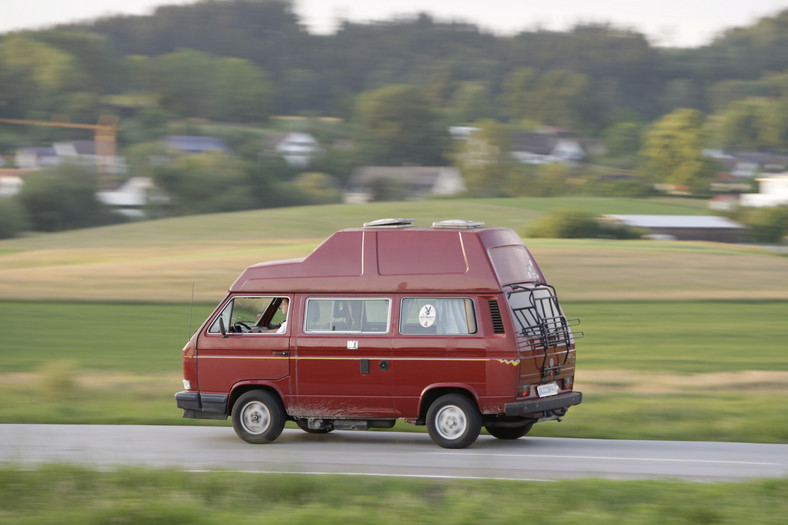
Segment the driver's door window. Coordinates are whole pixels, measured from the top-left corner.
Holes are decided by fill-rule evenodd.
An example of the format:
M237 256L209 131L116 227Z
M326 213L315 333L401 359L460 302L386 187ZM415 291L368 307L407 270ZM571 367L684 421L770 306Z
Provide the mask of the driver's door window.
M227 303L220 314L216 318L209 329L209 333L216 334L222 333L222 323L225 333L273 333L285 320L285 314L277 307L288 298L278 297L235 297Z

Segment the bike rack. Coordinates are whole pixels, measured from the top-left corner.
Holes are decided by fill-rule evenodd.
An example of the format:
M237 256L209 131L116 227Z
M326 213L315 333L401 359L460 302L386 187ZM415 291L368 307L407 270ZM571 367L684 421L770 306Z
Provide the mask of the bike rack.
M556 377L566 364L569 354L569 345L585 335L581 331L575 332L570 329L580 324L579 319L566 319L560 307L554 287L547 284L540 284L532 288L528 288L518 285L514 286L512 291L506 295L510 299L515 294L526 294L525 299L516 302L525 305L511 308L520 327L519 335L524 339L525 343L544 352L544 359L541 367L543 372L542 381L547 381L550 376ZM564 359L559 363L548 365L549 349L564 345L566 349Z

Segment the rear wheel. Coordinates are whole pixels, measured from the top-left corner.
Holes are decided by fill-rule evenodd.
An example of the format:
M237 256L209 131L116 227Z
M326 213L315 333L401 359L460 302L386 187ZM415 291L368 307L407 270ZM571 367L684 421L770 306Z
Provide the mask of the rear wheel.
M276 439L282 432L285 422L285 412L278 397L268 391L260 390L252 390L241 395L234 405L232 411L233 428L238 436L245 441L256 444L270 442Z
M461 394L447 394L434 401L427 412L427 424L429 435L435 443L444 448L464 448L475 442L481 430L481 416L476 404Z
M486 430L493 436L499 439L510 440L517 439L527 434L531 429L533 425L532 421L520 425L502 424L497 425L493 424L485 425Z

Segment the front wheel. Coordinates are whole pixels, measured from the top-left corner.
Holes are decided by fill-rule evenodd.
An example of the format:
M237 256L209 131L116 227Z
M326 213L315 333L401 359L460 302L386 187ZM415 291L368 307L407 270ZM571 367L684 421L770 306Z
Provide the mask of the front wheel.
M459 394L447 394L434 401L427 412L427 427L430 436L435 443L444 448L464 448L475 442L481 430L481 416L474 402Z
M243 440L253 444L267 443L275 440L282 432L285 422L285 413L280 401L274 394L263 390L252 390L241 395L234 405L232 411L232 421L235 432Z
M489 434L499 439L508 440L515 440L527 434L531 429L533 425L533 420L521 425L511 425L502 424L500 425L492 424L484 425Z

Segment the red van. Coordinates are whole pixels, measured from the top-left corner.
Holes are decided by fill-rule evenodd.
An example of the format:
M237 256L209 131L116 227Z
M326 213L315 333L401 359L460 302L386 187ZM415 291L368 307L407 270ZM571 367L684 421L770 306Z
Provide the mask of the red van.
M247 268L230 288L229 293L183 349L184 389L174 397L185 418L225 419L230 415L236 434L249 443L265 443L276 439L289 419L306 432L325 433L338 429L391 428L398 418L427 427L432 440L444 448L463 448L475 442L482 426L499 439L516 439L526 434L535 422L562 418L570 406L581 403L582 393L573 391L575 366L574 321L567 321L550 286L519 236L509 229L484 227L483 223L456 220L433 223L432 227L413 226L412 219L384 219L334 233L305 258L262 263Z

